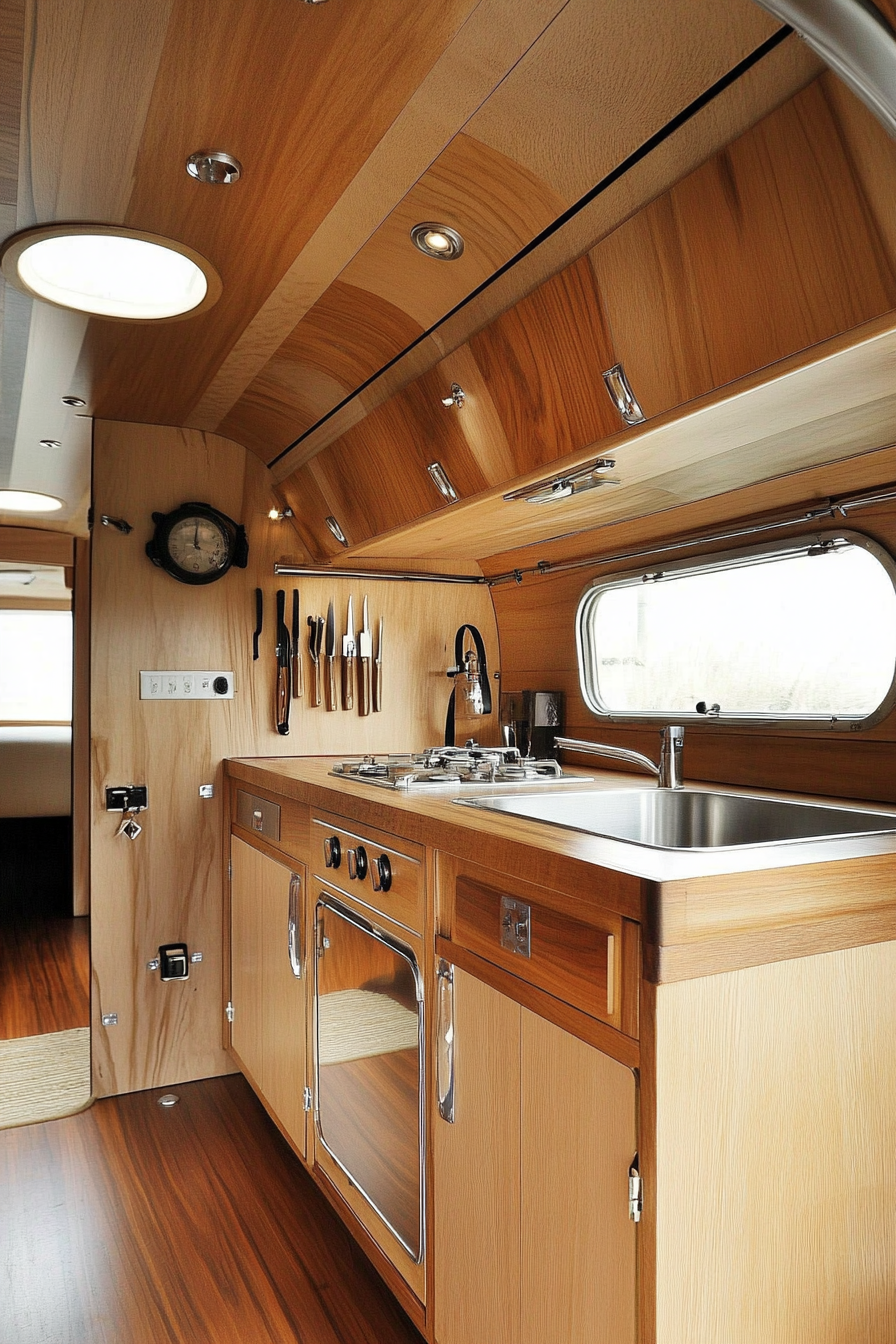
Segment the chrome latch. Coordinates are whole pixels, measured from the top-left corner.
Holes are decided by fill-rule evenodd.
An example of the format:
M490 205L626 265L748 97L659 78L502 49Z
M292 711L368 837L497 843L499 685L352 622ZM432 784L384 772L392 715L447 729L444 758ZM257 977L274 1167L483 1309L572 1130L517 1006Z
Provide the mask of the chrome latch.
M531 957L531 906L507 897L502 897L501 938L501 945L504 949L527 958Z
M636 1152L629 1170L629 1218L636 1223L640 1222L643 1205L643 1183L640 1174L638 1154Z
M234 1019L234 1008L232 1002L228 1001L225 1008L225 1013L226 1019L229 1023L233 1023Z
M312 1107L312 1092L310 1086L305 1086L303 1094L303 1108L306 1113L310 1111Z

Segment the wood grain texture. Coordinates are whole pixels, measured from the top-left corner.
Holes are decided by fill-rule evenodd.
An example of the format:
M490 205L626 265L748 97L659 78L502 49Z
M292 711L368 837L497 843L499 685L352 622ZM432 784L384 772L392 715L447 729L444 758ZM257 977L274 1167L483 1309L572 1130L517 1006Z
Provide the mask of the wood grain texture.
M69 566L74 563L74 538L65 534L36 528L9 526L0 526L0 558L4 561Z
M221 804L198 799L199 783L215 782L220 795L223 757L236 754L341 753L419 748L441 739L447 698L444 672L451 660L448 645L461 621L471 619L483 630L491 656L496 648L491 602L483 589L439 589L439 603L421 623L418 592L407 585L379 583L370 589L371 620L386 619L386 686L382 712L363 718L343 712L330 715L293 700L291 735L284 739L275 732L272 715L274 660L273 610L276 588L289 585L272 577L273 560L290 556L292 530L265 517L272 501L264 467L233 443L193 431L103 423L96 430L95 485L97 510L131 519L136 530L127 538L111 529L98 529L93 542L92 730L93 734L93 849L95 1022L101 1012L119 1011L119 1028L97 1029L96 1084L101 1094L228 1070L229 1063L221 1048ZM143 547L152 534L151 510L166 510L192 498L205 498L248 525L251 566L204 590L179 585L148 562ZM138 671L156 667L233 669L237 691L233 701L163 704L137 700ZM105 784L145 780L151 793L143 833L134 844L113 838L118 822L103 811ZM160 943L181 938L205 953L202 966L188 985L163 985L143 968ZM364 591L346 581L302 580L301 616L324 612L331 596L342 620L349 591L359 612ZM261 659L251 661L255 585L264 589L266 610Z
M88 919L54 916L36 916L29 918L3 919L0 923L0 1041L88 1027L90 1019L89 992L90 972L89 923Z
M658 988L656 1003L656 1126L657 1342L687 1339L695 1344L756 1344L773 1339L783 1344L838 1344L851 1338L882 1344L896 1331L896 1293L888 1268L896 1251L892 1168L888 1159L895 1141L892 1048L896 1022L891 984L896 965L896 943L891 942Z
M634 1072L524 1009L521 1014L521 1213L520 1342L528 1344L635 1344L637 1333L636 1286L636 1227L628 1214L628 1171L637 1148L637 1096Z
M0 10L0 206L15 208L18 189L19 140L21 109L22 61L25 27L24 0L3 0Z
M234 836L232 840L230 1000L235 1008L230 1041L237 1058L246 1068L286 1134L302 1156L307 1154L307 1141L303 1094L307 1080L306 1053L307 972L312 964L304 936L306 891L304 866L284 867ZM300 880L297 938L297 950L304 977L296 979L287 956L287 925L293 868Z
M439 1344L467 1344L474 1339L488 1339L491 1344L516 1344L521 1326L519 1286L520 1244L520 1007L463 971L454 970L455 1116L454 1125L443 1122L434 1106L431 1113L431 1140L434 1156L433 1185L433 1254L435 1273L434 1335Z
M405 845L402 850L396 849L397 838L364 828L360 833L346 829L340 818L315 813L312 820L309 866L315 877L354 900L380 911L388 918L419 934L423 934L425 915L425 853L421 848ZM376 892L371 884L374 861L385 854L390 864L392 880L388 891ZM368 869L366 877L351 879L348 866L348 850L360 845L366 850ZM338 868L326 868L324 854L324 841L334 835L340 842L341 860Z
M0 1238L8 1274L4 1302L4 1329L21 1344L37 1344L51 1338L62 1344L147 1344L162 1338L177 1344L206 1340L211 1344L289 1344L305 1336L319 1344L412 1344L420 1338L265 1116L243 1079L234 1077L179 1088L180 1103L168 1111L157 1106L157 1092L103 1101L84 1113L54 1125L7 1131L0 1136L0 1175L5 1213Z

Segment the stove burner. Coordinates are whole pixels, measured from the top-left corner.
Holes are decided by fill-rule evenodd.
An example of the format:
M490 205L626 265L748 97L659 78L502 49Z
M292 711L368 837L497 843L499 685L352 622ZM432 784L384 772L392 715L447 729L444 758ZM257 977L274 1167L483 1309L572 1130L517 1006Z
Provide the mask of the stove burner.
M484 785L581 781L583 776L566 776L554 759L537 760L523 757L517 747L482 747L472 741L461 747L438 746L426 749L421 753L380 757L367 756L359 760L347 760L334 765L331 774L393 788L430 788L442 785Z

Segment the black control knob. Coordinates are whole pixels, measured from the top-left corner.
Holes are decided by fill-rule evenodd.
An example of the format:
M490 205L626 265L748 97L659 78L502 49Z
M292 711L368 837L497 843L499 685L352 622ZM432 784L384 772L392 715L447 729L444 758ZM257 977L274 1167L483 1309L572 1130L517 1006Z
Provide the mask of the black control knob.
M341 847L339 839L335 834L324 841L324 854L326 867L336 869L340 868L341 860Z
M223 676L217 676L212 683L215 694L224 695L229 691L229 682L227 677Z
M351 880L357 879L362 880L366 877L368 870L368 859L364 845L359 845L354 848L349 848L346 853L348 868L348 875Z
M374 891L388 892L392 884L392 872L390 860L386 854L381 854L374 862L371 872L371 880Z

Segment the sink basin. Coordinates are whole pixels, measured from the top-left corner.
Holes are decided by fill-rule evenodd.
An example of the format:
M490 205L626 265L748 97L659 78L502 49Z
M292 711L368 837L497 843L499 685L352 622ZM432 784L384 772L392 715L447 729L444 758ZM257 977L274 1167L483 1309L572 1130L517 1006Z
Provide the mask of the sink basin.
M660 849L692 851L736 848L880 833L896 832L896 815L851 808L803 803L716 792L651 788L647 789L567 791L557 795L517 795L457 800L461 805L502 812L600 836Z

